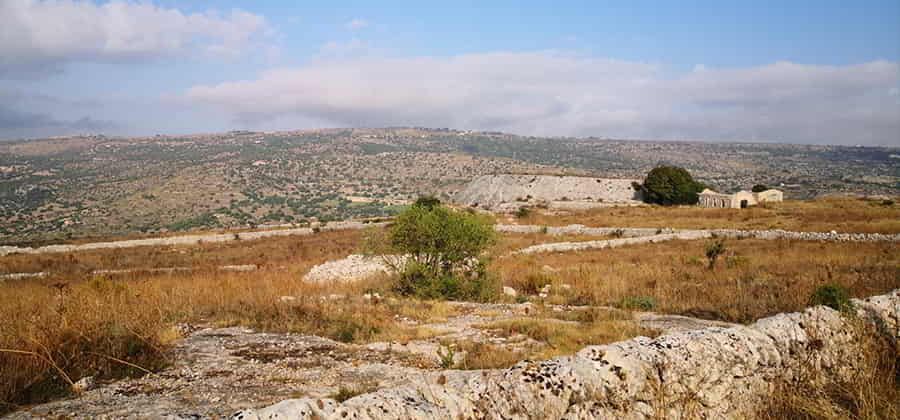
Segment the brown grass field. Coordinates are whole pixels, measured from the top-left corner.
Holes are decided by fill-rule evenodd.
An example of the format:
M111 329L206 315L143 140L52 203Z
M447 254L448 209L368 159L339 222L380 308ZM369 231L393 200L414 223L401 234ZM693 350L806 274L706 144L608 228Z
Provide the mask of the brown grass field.
M299 280L312 265L360 251L364 232L349 230L301 236L189 246L102 250L64 254L0 256L0 272L53 271L53 277L0 283L0 412L67 394L69 383L89 374L104 380L157 370L166 365L170 344L179 337L176 324L244 325L266 331L291 331L325 336L344 341L405 340L422 336L423 332L400 327L393 317L398 314L423 320L442 319L452 311L446 304L399 299L390 304L362 305L350 298L322 299L331 294L358 296L369 289L389 293L388 279L380 278L348 285L316 286ZM802 309L817 286L833 283L843 285L857 298L900 288L900 254L897 243L836 243L747 240L726 240L726 252L711 270L703 253L708 241L679 241L582 252L505 257L512 250L539 243L597 238L530 235L504 235L492 251L490 271L506 285L533 296L545 283L553 286L548 298L530 297L535 302L631 307L637 301L655 311L746 323L771 314ZM838 223L843 231L900 232L900 215L896 208L857 200L827 200L810 203L788 202L778 206L739 211L654 207L604 210L569 216L532 215L522 223L687 227L777 227L800 230L830 230L830 223ZM799 392L780 396L760 418L840 418L849 413L858 418L878 418L897 411L897 405L884 402L897 396L896 352L886 355L877 342L871 346L871 375L878 375L872 387L858 378L823 388L800 383L779 385ZM583 346L648 334L609 312L553 329L537 317L482 326L506 334L522 334L549 344L549 350L528 357L549 357L574 351ZM485 345L469 344L464 369L508 366L523 356ZM169 274L136 273L113 276L89 276L91 269L193 267L193 272ZM253 263L261 268L251 273L219 272L215 266ZM279 303L280 296L298 296L291 304Z
M743 229L779 229L799 231L875 233L900 233L900 204L885 205L881 202L850 198L828 198L809 201L786 201L779 203L770 203L745 209L709 209L690 206L668 207L652 206L603 208L589 211L560 214L550 214L545 211L533 211L526 217L516 220L521 224L532 224L552 226L561 226L571 224L581 224L594 227L642 227L698 229L728 228Z
M549 302L562 303L618 306L632 298L648 297L655 301L653 310L737 322L747 322L776 313L799 310L807 306L809 297L816 287L833 282L847 287L854 296L861 297L883 293L900 287L900 251L895 243L832 243L744 239L725 241L726 253L711 270L704 253L708 241L677 241L590 251L512 256L496 259L491 266L505 284L526 292L533 292L549 282L557 292L564 283L572 287L549 297Z

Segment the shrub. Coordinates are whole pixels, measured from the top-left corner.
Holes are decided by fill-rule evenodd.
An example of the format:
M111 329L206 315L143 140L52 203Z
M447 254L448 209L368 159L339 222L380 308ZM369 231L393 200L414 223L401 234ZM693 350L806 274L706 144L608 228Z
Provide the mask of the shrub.
M440 360L440 367L444 369L449 369L453 367L454 363L455 353L452 346L447 346L445 351L442 350L442 348L438 348L436 353Z
M765 185L761 184L757 184L753 186L751 190L752 192L757 193L765 191L769 189L769 187Z
M709 243L706 248L705 253L708 260L708 268L713 269L717 260L720 255L724 253L726 249L724 244L724 240L720 239Z
M370 243L370 250L384 246L380 253L409 255L405 265L399 268L400 275L395 290L402 294L430 298L466 299L487 300L495 298L499 289L499 282L488 276L482 254L495 240L495 233L487 218L481 215L451 210L430 199L418 199L415 204L399 215L387 233L387 237Z
M654 298L649 296L628 296L623 299L620 305L622 308L627 309L649 311L656 307L656 302Z
M414 206L423 207L421 208L432 209L441 206L441 201L437 198L433 196L422 196L415 201Z
M650 203L664 205L689 205L696 204L699 199L698 194L703 190L704 185L694 180L690 173L683 168L671 166L659 166L650 171L643 182L639 187L644 201Z
M522 219L520 218L525 218L529 216L531 212L531 210L527 207L523 206L518 208L515 214L516 217Z
M843 312L848 312L853 309L853 305L850 299L849 292L843 286L836 284L827 284L819 287L815 290L810 298L810 305L824 305L836 310Z

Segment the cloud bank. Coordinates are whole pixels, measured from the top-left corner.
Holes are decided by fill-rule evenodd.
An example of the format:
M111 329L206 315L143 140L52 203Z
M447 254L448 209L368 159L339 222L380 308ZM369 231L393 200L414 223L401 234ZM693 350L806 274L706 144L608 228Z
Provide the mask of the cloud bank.
M264 17L239 10L233 10L226 14L213 12L186 14L176 9L168 9L151 4L116 1L98 5L90 1L61 0L53 1L19 0L1 0L0 5L0 76L20 77L56 71L68 62L79 61L112 62L148 59L182 54L195 53L217 56L234 56L242 53L258 39L272 33Z
M318 121L330 126L372 126L413 125L508 131L521 134L591 136L627 138L900 145L900 69L896 62L878 61L846 66L822 66L780 62L756 67L721 69L698 66L692 71L672 75L654 64L589 57L555 51L468 54L447 57L353 58L320 59L300 67L271 69L253 80L194 86L185 93L188 101L221 110L243 126L267 127L272 121Z

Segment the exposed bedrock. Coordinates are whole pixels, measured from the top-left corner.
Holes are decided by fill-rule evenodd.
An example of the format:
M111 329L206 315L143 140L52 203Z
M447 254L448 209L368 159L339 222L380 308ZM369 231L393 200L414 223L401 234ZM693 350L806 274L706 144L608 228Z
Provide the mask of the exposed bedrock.
M236 413L234 417L240 419L299 418L393 419L476 418L501 419L556 418L562 419L605 418L641 419L661 415L667 418L691 417L722 418L745 417L770 393L776 380L788 379L807 368L842 376L860 365L859 334L884 334L896 344L900 311L900 293L899 289L888 294L855 301L857 317L843 315L827 307L814 307L798 313L780 314L760 320L750 326L716 327L664 335L654 339L642 337L607 345L586 347L574 355L543 361L524 361L506 370L434 372L403 386L360 395L341 403L328 399L292 399L264 408Z
M474 206L486 209L497 209L505 203L551 202L568 200L625 204L640 204L640 194L632 187L632 183L641 180L621 179L611 179L573 176L501 174L479 176L454 196L453 201L461 205Z

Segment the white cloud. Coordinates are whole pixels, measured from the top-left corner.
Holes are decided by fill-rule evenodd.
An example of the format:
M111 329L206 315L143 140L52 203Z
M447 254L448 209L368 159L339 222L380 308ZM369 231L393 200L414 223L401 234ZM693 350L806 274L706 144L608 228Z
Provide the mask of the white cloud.
M272 31L264 17L236 9L224 14L215 11L187 14L177 9L168 9L148 3L136 3L115 0L99 5L91 1L71 0L46 1L30 0L1 0L0 5L0 74L18 71L51 70L70 61L119 61L189 53L222 56L234 56L243 52L258 39L270 35Z
M856 144L900 144L900 103L889 93L900 84L900 73L897 63L881 61L845 66L815 66L782 62L749 68L721 69L707 66L673 77L665 77L656 65L544 51L540 52L471 54L448 57L362 58L322 59L298 68L280 68L267 71L254 80L193 87L186 93L188 100L217 108L241 122L263 126L273 120L321 121L334 126L368 126L413 125L500 130L525 134L721 140Z
M345 27L350 30L359 30L367 27L371 24L367 20L360 18L354 18L345 24Z

